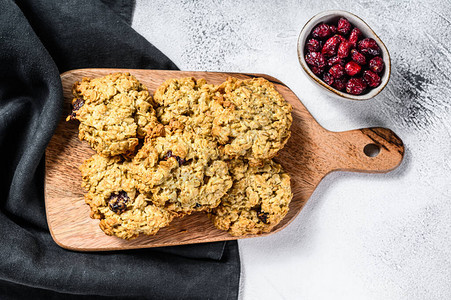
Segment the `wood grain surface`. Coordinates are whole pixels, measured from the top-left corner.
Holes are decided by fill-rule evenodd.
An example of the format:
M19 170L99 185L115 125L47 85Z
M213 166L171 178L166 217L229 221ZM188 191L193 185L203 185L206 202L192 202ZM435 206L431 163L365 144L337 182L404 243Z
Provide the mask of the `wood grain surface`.
M46 157L45 199L47 219L52 236L56 243L64 248L81 251L103 251L168 246L185 244L232 240L237 238L215 228L204 213L196 213L173 221L170 226L162 229L154 236L141 236L129 242L116 237L105 235L99 228L99 220L89 219L89 208L83 200L84 191L81 187L81 176L78 167L94 153L87 143L78 139L78 122L66 122L65 118L71 110L71 86L83 77L96 77L115 72L130 72L153 92L166 79L190 76L207 79L209 83L217 84L232 76L242 79L258 76L263 77L273 82L278 90L293 107L292 135L286 146L275 158L291 176L293 197L288 214L272 232L258 236L275 233L288 225L299 213L321 180L329 173L337 170L374 173L384 173L394 169L401 163L404 153L403 142L391 130L384 128L368 128L342 132L331 132L320 126L290 89L275 78L262 74L249 74L181 71L113 69L79 69L66 72L61 75L64 93L64 111L56 131L47 148ZM372 157L365 154L364 147L371 144L380 153ZM243 238L255 237L257 235L248 235Z

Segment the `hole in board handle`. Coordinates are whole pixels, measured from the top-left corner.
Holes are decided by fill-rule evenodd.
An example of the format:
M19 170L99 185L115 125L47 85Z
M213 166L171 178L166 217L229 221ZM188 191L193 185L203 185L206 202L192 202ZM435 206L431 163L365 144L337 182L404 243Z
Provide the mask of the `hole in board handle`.
M364 147L363 152L364 152L366 156L371 157L376 157L380 152L381 148L379 145L375 144L371 143L373 144L368 144Z

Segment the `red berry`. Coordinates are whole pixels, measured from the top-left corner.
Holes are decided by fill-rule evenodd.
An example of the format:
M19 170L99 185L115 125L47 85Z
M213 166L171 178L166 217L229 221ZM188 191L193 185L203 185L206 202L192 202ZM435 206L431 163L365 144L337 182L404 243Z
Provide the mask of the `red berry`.
M358 47L359 51L364 54L367 55L367 54L375 56L380 54L380 49L375 40L371 38L365 38L359 42Z
M306 63L312 66L315 66L319 68L323 68L326 66L326 62L324 56L319 52L309 52L305 57Z
M309 39L306 44L306 47L307 51L312 52L317 52L321 50L321 46L319 41L315 39Z
M118 214L121 214L127 210L127 204L130 200L129 196L128 195L125 191L120 191L112 194L111 194L108 202L108 206L110 210Z
M366 64L366 57L355 49L352 49L351 52L351 59L360 65L362 65L361 66Z
M321 52L324 56L329 57L333 56L337 54L337 50L339 45L341 41L339 36L337 35L335 35L327 40L324 45Z
M384 63L382 58L380 57L373 57L369 62L369 67L373 72L378 73L382 72L382 71L384 67Z
M324 72L323 78L324 82L330 86L334 83L334 79L332 75L330 73L326 72L325 74Z
M329 73L335 78L342 78L340 77L344 76L344 67L342 65L338 64L336 64L329 69Z
M346 64L345 69L346 73L350 76L354 76L360 72L361 70L361 66L355 62L353 61L351 61Z
M376 87L380 85L381 79L377 74L371 71L367 70L363 72L363 79L367 82L370 87Z
M337 57L339 56L335 56L330 58L329 58L327 62L327 65L330 67L336 64L339 64L343 66L345 65L345 61L341 58Z
M353 28L349 37L349 42L353 44L353 47L356 47L358 41L361 35L362 35L360 30L356 27L354 28Z
M345 41L340 44L337 52L337 56L341 58L346 58L349 54L350 51L352 47L352 44L347 41Z
M335 79L333 84L332 86L336 89L342 91L344 90L346 86L347 80L346 76L343 77L338 79Z
M351 28L351 25L349 21L345 18L340 18L338 22L337 31L339 33L344 34L342 35L346 35L350 32Z
M346 85L346 92L350 94L357 95L358 95L362 94L365 90L367 86L367 85L363 79L361 78L352 78L350 79L349 79Z
M331 29L330 29L329 25L323 23L314 28L312 32L312 36L315 38L323 39L328 37L332 35Z
M319 75L324 72L324 67L322 67L312 66L311 68L312 72L316 75Z

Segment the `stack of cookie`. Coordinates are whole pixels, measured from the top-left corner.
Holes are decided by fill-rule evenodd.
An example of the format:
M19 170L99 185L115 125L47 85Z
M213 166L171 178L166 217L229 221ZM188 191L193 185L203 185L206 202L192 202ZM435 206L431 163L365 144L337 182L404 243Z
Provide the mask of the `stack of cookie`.
M67 118L80 120L79 139L87 141L97 153L80 167L86 192L85 199L91 210L91 217L100 219L100 227L107 234L126 239L134 238L140 234L153 235L161 228L169 225L172 219L197 211L204 211L209 214L216 227L236 236L268 232L281 221L286 214L292 197L289 178L280 165L271 160L285 144L290 136L291 116L291 107L267 80L260 78L241 80L231 78L219 85L207 84L204 79L185 78L168 80L158 87L152 98L147 89L133 76L127 73L118 73L94 79L85 78L73 86L73 113Z

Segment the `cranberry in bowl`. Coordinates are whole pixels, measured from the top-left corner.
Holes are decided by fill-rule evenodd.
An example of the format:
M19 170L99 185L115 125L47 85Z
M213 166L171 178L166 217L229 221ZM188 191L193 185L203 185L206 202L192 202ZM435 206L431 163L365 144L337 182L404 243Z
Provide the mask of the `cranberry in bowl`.
M363 20L351 13L339 10L321 12L309 20L301 31L298 41L298 56L300 64L310 79L335 96L351 100L367 100L373 98L385 87L389 80L391 69L390 56L386 47L380 39L374 32Z

